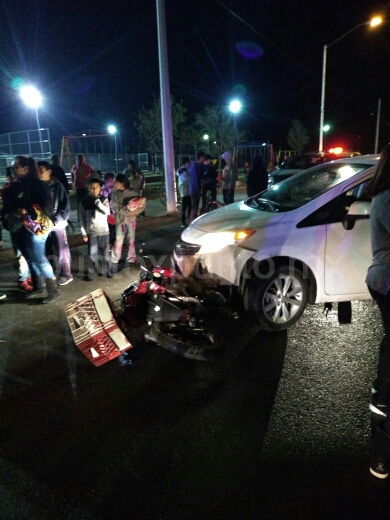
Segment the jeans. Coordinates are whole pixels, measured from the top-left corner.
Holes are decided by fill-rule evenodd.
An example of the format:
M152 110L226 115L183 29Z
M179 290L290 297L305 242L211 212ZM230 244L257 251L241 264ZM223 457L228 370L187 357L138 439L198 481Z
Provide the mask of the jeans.
M188 195L181 198L181 221L184 226L186 223L186 213L187 215L188 220L190 220L192 206L191 201L191 197L192 196Z
M69 278L71 275L71 271L70 267L71 263L71 257L65 229L53 229L49 235L46 242L46 257L53 257L53 247L58 253L58 262L60 270L59 276Z
M30 271L27 262L25 258L18 247L17 242L17 235L19 234L10 233L10 236L13 247L18 264L18 281L21 282L25 281L31 277Z
M211 200L214 201L216 200L217 194L217 190L216 186L209 186L205 185L202 189L202 207L206 206L207 200L207 193L210 192Z
M369 292L378 305L381 315L385 334L380 344L379 355L377 378L376 384L378 392L376 396L378 402L387 402L390 396L390 315L390 294L384 295L376 291L369 286L368 285Z
M45 254L45 246L47 238L47 235L43 236L38 236L30 232L26 229L23 229L14 235L14 242L17 247L25 258L32 276L36 278L41 275L45 278L54 278L54 272L50 263Z
M126 261L129 262L133 261L137 259L135 248L135 239L136 223L136 219L135 219L123 224L117 224L116 229L116 237L114 249L112 253L112 261L115 265L120 261L123 247L123 243L126 237L128 249Z
M198 215L198 211L200 199L200 194L198 193L194 194L192 194L190 195L191 199L191 206L192 204L191 213L191 221L195 220L196 219Z
M88 268L88 277L93 279L94 273L94 269L97 269L100 258L102 265L102 274L112 274L112 266L110 258L109 249L109 234L101 236L88 235L88 253L89 257Z

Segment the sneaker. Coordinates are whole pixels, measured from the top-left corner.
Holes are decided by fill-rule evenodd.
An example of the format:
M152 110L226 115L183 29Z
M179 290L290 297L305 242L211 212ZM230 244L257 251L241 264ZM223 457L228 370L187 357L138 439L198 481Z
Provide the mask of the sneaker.
M27 281L29 280L25 280L18 282L18 288L22 290L23 292L30 293L33 291L33 286Z
M184 228L187 226L185 224L180 224L182 225L179 227Z
M386 417L387 413L387 404L385 403L381 403L377 402L377 400L374 393L374 395L372 395L371 401L369 407L370 411L375 414L382 417Z
M73 276L60 276L58 279L57 283L59 286L63 286L73 281Z
M369 469L371 474L380 479L386 479L389 475L389 465L383 462L372 462Z
M6 295L5 294L1 294L0 296L0 300L2 300L6 298Z
M377 393L378 392L377 387L377 380L375 379L371 384L371 394L373 395Z

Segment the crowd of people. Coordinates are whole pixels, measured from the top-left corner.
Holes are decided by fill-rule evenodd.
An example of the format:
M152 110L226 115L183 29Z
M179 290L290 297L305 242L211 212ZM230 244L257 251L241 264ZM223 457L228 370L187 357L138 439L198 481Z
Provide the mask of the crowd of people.
M12 166L7 169L7 181L2 190L1 195L3 200L2 217L2 224L9 232L18 267L18 288L24 292L26 299L40 297L43 303L50 303L56 300L60 294L58 287L72 282L71 258L66 230L70 213L69 187L65 172L59 164L57 155L52 157L52 162L44 161L35 161L32 157L16 156ZM85 280L93 280L95 274L101 266L102 275L111 278L117 273L124 240L127 239L128 249L127 263L132 265L137 263L135 244L136 216L145 215L144 176L131 160L124 173L116 175L111 172L105 173L103 179L86 161L83 155L78 154L71 170L72 187L76 194L81 237L88 245L88 267Z
M69 184L65 173L59 162L58 156L54 155L50 161L35 161L32 157L16 156L13 165L7 169L7 182L2 191L3 204L2 215L3 227L9 231L18 266L18 288L26 293L26 298L42 297L42 303L50 303L59 297L59 287L72 282L71 258L66 230L70 213ZM76 197L81 235L88 247L88 268L84 279L91 281L100 267L103 276L111 278L118 272L121 261L123 245L128 245L125 266L138 265L135 247L136 218L145 216L145 177L132 159L122 173L107 172L103 175L88 164L83 154L77 154L71 170L71 184ZM177 171L179 193L181 200L181 224L184 228L203 211L208 201L216 201L218 185L222 187L223 203L228 204L233 203L237 177L237 169L233 161L233 153L227 150L219 159L199 150L194 161L187 157L183 158L181 167ZM261 156L254 156L252 166L247 175L247 190L249 196L266 188L266 170L261 163ZM50 229L44 229L42 214L51 224ZM142 206L128 206L133 200L143 200ZM35 227L27 227L26 219L33 223ZM47 295L43 298L46 287Z

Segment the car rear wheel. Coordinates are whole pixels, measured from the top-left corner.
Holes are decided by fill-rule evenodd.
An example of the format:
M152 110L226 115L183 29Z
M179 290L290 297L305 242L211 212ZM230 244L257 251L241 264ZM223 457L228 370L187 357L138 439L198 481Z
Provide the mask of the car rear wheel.
M250 312L255 315L260 325L266 330L275 331L286 329L298 321L304 311L308 301L308 283L304 278L301 271L295 268L284 266L276 268L271 276L266 279L255 278L254 274L251 280L248 280L247 295L247 307Z

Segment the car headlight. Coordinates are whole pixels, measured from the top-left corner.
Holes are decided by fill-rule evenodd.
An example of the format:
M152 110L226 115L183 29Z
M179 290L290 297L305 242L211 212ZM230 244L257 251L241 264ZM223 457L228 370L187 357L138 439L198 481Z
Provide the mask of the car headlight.
M219 232L217 233L209 233L200 238L199 242L201 246L199 254L204 254L216 252L222 249L227 246L238 245L240 244L255 233L257 229L242 229L242 230Z

